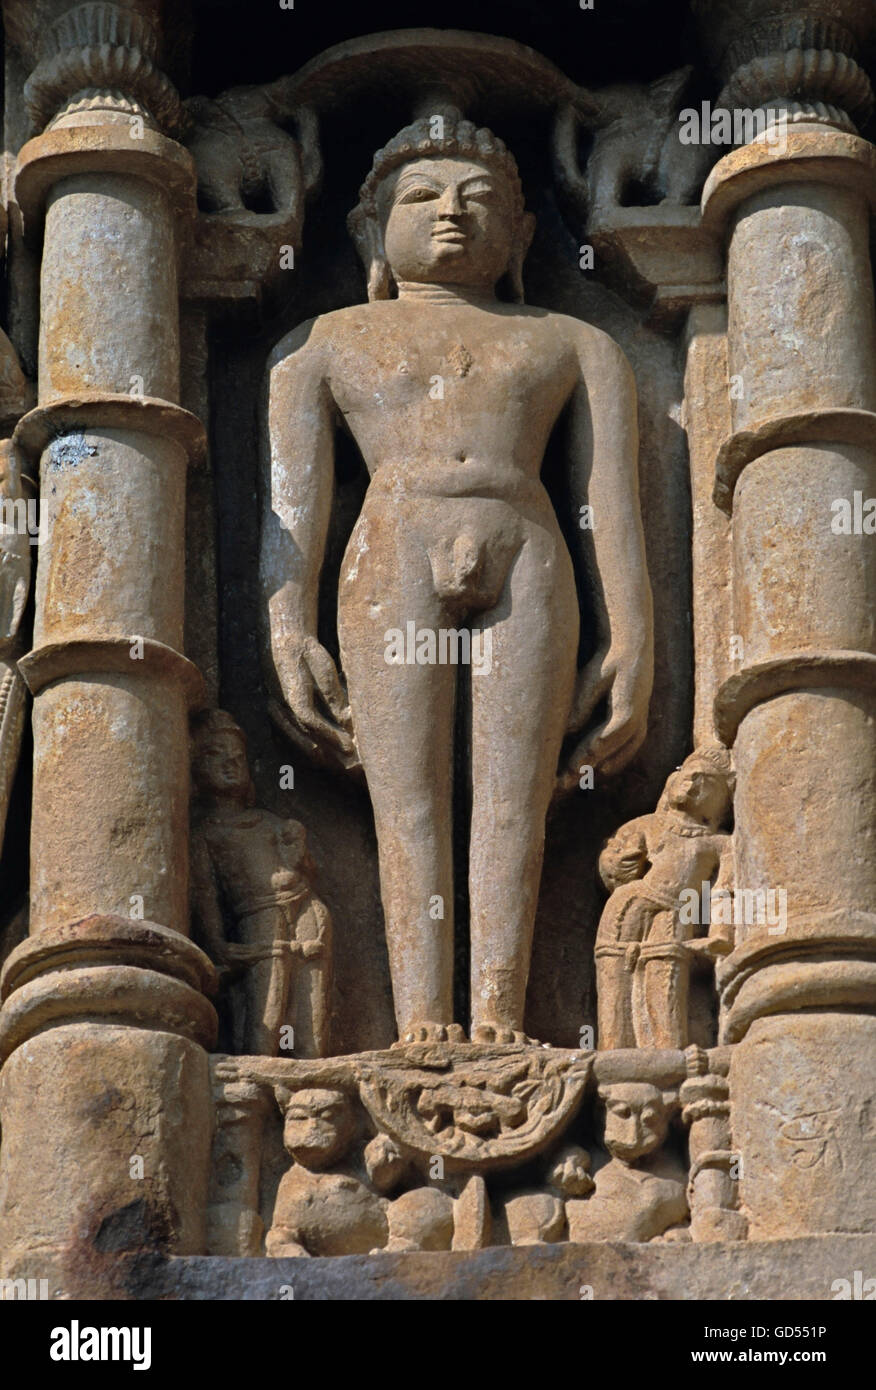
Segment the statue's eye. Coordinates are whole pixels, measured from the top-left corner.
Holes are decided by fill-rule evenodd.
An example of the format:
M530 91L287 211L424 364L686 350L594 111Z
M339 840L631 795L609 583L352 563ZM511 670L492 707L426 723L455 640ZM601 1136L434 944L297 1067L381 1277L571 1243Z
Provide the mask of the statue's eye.
M436 189L426 186L416 186L406 191L402 196L399 201L404 204L420 202L436 199L439 196Z

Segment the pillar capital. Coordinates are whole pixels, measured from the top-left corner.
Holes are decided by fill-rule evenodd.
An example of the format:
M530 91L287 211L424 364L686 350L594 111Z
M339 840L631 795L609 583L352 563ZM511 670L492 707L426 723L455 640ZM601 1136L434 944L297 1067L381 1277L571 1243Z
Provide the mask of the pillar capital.
M100 0L96 3L77 3L73 0L6 0L3 11L6 33L33 67L24 88L25 106L36 130L51 124L91 124L94 120L129 119L132 114L165 129L175 129L181 114L180 100L172 83L161 70L160 4L155 0Z
M718 104L727 108L772 109L793 121L816 121L851 131L863 125L873 107L873 92L869 77L858 61L859 53L876 26L876 14L867 0L767 0L694 0L693 10L699 20L704 46L724 85Z

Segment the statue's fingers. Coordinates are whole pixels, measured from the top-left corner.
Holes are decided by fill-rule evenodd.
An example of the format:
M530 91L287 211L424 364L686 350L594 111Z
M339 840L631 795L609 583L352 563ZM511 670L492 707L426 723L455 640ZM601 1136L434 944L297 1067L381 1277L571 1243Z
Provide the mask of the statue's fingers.
M310 711L306 727L308 732L313 734L319 741L347 756L355 752L352 736L344 729L315 711Z
M611 688L612 676L599 666L589 673L586 668L582 673L580 683L576 689L569 721L567 727L567 732L575 732L586 724L598 703L604 698Z
M308 650L307 658L312 676L327 707L336 720L343 723L348 713L346 696L340 681L336 666L331 657L322 646L315 644Z
M620 709L616 711L612 710L608 718L595 728L584 742L581 752L581 761L602 770L610 757L622 747L630 733L629 724L631 716L629 711Z
M303 703L298 703L286 710L275 701L269 701L269 711L275 723L294 746L302 751L310 762L318 766L334 765L335 760L326 750L326 743L336 745L338 738L347 738L343 730L338 730L309 706ZM338 746L345 755L349 750L343 743Z
M612 775L620 771L632 760L644 741L646 730L646 721L637 722L631 726L627 721L624 725L619 725L615 732L611 734L611 725L608 726L601 742L593 751L594 762L605 775Z

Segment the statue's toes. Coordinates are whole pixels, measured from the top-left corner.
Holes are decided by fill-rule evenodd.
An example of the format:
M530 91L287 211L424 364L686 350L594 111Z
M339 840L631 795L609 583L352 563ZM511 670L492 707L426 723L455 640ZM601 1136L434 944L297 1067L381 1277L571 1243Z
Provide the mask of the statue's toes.
M476 1025L472 1031L472 1041L476 1043L506 1045L514 1044L538 1046L542 1045L537 1040L530 1037L520 1030L507 1026L490 1023Z
M458 1024L449 1024L427 1021L411 1027L402 1034L399 1045L419 1043L462 1042L466 1040L463 1028Z

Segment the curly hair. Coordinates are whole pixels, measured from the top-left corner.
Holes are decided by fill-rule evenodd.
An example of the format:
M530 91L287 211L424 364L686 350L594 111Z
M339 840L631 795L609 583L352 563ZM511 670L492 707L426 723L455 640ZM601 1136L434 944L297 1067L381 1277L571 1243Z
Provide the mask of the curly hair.
M360 209L367 216L377 216L376 196L379 185L391 172L418 157L459 156L472 158L502 174L512 190L515 216L521 215L524 208L524 197L516 161L501 139L485 128L477 128L472 122L444 120L444 134L440 139L431 133L431 119L423 118L399 131L374 157L372 168L360 189L358 206L351 217Z

